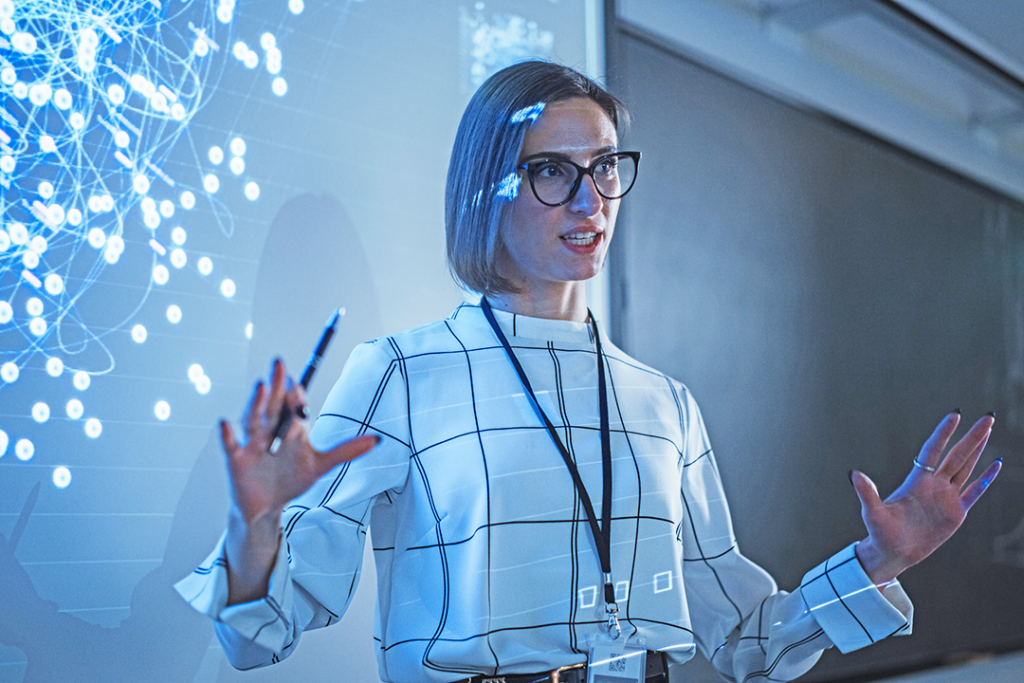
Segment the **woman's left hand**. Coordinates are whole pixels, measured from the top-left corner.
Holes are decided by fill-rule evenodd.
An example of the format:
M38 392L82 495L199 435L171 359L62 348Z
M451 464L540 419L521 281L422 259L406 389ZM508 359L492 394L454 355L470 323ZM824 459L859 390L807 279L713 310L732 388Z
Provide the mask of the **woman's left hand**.
M916 461L923 467L914 466L904 483L883 502L875 485L863 472L852 471L851 479L862 506L862 516L869 536L857 545L856 554L869 577L878 585L891 581L903 571L929 556L958 529L972 505L979 499L1001 469L1001 460L995 461L974 481L966 485L987 442L995 419L990 415L983 416L943 458L945 446L956 430L961 415L955 411L945 417L923 447Z

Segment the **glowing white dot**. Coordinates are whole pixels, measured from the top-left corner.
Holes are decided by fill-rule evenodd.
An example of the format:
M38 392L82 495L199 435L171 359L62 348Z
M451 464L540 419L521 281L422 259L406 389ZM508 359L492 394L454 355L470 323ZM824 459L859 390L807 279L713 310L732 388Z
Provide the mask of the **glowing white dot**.
M142 343L146 340L147 336L147 331L145 327L141 324L137 324L132 328L131 333L132 339L137 343Z
M172 118L177 121L183 120L186 116L186 111L183 105L179 102L173 104L170 109L170 113Z
M50 418L50 409L47 403L41 402L36 402L32 408L32 418L38 423L44 423Z
M102 211L107 212L111 212L114 208L114 201L112 196L108 194L104 195L101 195L99 199L100 203L100 207Z
M168 102L166 96L160 92L155 92L150 99L150 105L157 111L163 113L168 113L169 111Z
M106 235L101 228L92 228L88 234L88 241L91 246L96 249L102 248L106 242Z
M190 365L187 372L187 376L192 383L196 383L199 379L205 375L204 371L201 365L193 363L195 364Z
M129 81L132 88L143 95L144 97L149 98L155 93L156 87L146 78L140 74L135 74L131 76Z
M166 315L168 320L173 324L177 324L181 320L182 316L182 312L180 308L176 305L172 305L167 308Z
M20 371L18 367L15 363L9 361L0 366L0 379L9 384L16 382L20 374Z
M290 11L294 14L299 15L304 9L304 4L303 0L289 0L288 6Z
M10 304L6 301L0 301L0 325L9 322L13 317L13 309Z
M73 375L73 386L80 391L84 391L90 386L91 378L87 372L80 370Z
M134 177L133 182L133 189L140 194L146 194L150 188L150 181L146 176L139 174Z
M232 12L229 8L223 5L217 7L216 16L220 22L226 24L231 22L233 16Z
M98 213L102 211L102 205L100 196L95 195L91 195L87 202L88 209L95 213Z
M27 243L29 239L27 228L21 223L14 223L8 226L8 229L11 242L17 245L23 245Z
M248 47L243 41L239 41L234 44L232 52L236 59L243 60L249 51Z
M215 174L207 174L203 179L203 184L206 191L212 194L217 192L220 186L219 179Z
M160 214L165 218L169 218L173 216L174 212L174 206L172 202L168 200L164 200L160 202L159 209Z
M224 155L223 150L218 146L214 146L210 148L208 153L208 157L211 163L218 165L223 161Z
M209 52L209 46L207 42L201 38L197 38L193 45L193 51L197 56L201 57L206 56Z
M57 203L48 207L48 211L51 219L55 225L61 224L65 218L65 213L63 207Z
M102 423L96 418L90 418L85 422L84 429L87 436L91 438L98 438L102 432Z
M268 57L266 63L266 68L269 73L276 76L281 70L281 65L280 52L276 51L268 54Z
M122 237L118 235L111 235L107 240L107 248L119 254L123 252L125 247Z
M169 279L169 272L166 266L159 264L153 268L152 275L154 282L158 285L163 285L167 283Z
M32 54L36 48L36 41L35 37L28 33L22 32L17 32L12 36L11 43L15 49L26 54Z
M196 381L195 385L197 392L204 395L209 393L212 385L210 379L204 375Z
M7 173L11 173L15 170L16 163L13 157L9 155L2 155L0 158L0 171Z
M32 237L29 243L29 249L40 255L46 252L48 245L47 240L41 235L37 235Z
M35 452L34 445L30 440L22 438L15 444L15 454L18 459L22 461L28 461L33 457Z
M171 234L171 238L174 243L178 245L182 245L185 243L187 235L185 230L181 227L177 227L172 230Z
M259 58L258 54L254 51L249 51L245 56L243 60L244 65L248 68L251 69L255 68L259 62Z
M121 85L116 83L111 85L107 89L107 96L111 103L115 105L120 105L125 100L125 92Z
M234 296L236 292L236 287L234 282L230 279L226 279L222 281L220 288L221 292L225 297L230 298Z
M22 262L27 269L31 270L37 267L39 263L39 256L37 252L30 250L25 252L22 257Z
M242 156L245 154L247 147L245 141L239 137L235 137L230 142L229 146L231 153L235 156Z
M158 420L164 421L169 418L171 410L169 405L164 399L156 402L154 409L154 413Z
M26 303L26 310L30 316L38 316L42 315L44 308L42 300L37 297L30 297Z
M5 431L0 430L0 458L6 453L8 446L9 442L9 438Z
M63 291L64 287L63 281L61 277L54 273L50 273L44 280L44 288L50 295L55 296L59 295Z
M65 406L67 416L72 419L78 419L84 414L84 407L81 401L77 399L70 399Z
M199 259L197 265L198 270L200 274L204 276L208 275L212 272L213 266L212 262L209 258L204 256Z
M55 356L49 358L46 363L46 372L52 377L58 377L64 372L64 364L61 358Z
M81 130L85 125L85 121L84 117L81 113L77 112L73 112L69 118L69 122L73 129L77 130Z
M52 95L52 87L45 83L39 83L32 85L29 89L29 98L32 103L37 106L42 106L49 100Z
M96 62L94 54L80 53L77 60L79 66L82 71L86 73L92 73L96 67Z
M64 489L68 487L71 482L71 474L67 467L61 466L54 469L52 476L52 479L54 486L60 489Z
M265 50L270 50L276 46L276 40L274 36L270 32L266 32L261 35L260 41L261 47Z
M61 110L65 110L69 109L72 103L72 98L69 91L61 87L60 89L56 90L53 97L54 104Z
M179 200L181 205L184 209L188 210L192 209L195 205L195 198L194 194L190 191L184 191L181 195Z
M118 263L120 256L120 252L115 251L110 249L106 249L103 255L106 262L112 265Z
M142 199L140 203L140 206L144 213L150 213L156 211L157 207L156 202L152 197L147 196Z
M79 51L86 51L93 50L98 46L99 40L98 34L92 28L86 28L79 33Z
M31 318L29 325L29 330L33 335L38 337L44 335L47 329L47 323L42 317Z
M56 143L53 137L48 135L44 135L39 138L39 146L42 151L46 153L54 153L57 149Z
M38 194L44 199L48 199L53 196L54 190L53 186L49 181L44 181L39 183L37 190Z
M16 98L21 99L25 99L28 94L28 88L27 84L21 81L17 81L13 86L12 91Z
M9 86L14 84L17 80L16 71L11 67L4 67L0 72L0 82Z
M124 131L118 130L114 135L114 139L115 145L121 148L127 147L130 143L130 138L128 134Z
M186 265L187 261L187 255L181 248L177 248L172 250L170 257L171 264L176 268L180 269Z
M81 224L83 218L82 213L79 209L75 208L71 208L67 213L67 221L73 226L77 226Z
M230 169L235 175L239 175L244 171L245 167L245 163L243 158L238 156L232 158L229 165Z
M275 95L282 96L287 93L287 83L283 77L275 77L272 82L272 90Z
M254 201L259 197L260 191L259 185L255 182L250 181L245 185L244 190L245 195L249 200Z
M149 212L144 215L143 223L150 229L155 230L159 226L161 221L160 216L157 212Z

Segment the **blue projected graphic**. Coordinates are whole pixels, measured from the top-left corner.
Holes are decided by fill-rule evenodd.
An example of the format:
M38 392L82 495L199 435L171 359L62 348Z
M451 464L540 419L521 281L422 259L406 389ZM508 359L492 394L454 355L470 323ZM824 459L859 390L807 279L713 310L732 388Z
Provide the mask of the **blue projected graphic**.
M230 237L235 222L228 201L259 201L261 181L249 171L246 139L236 134L220 145L198 150L189 128L226 70L266 71L261 85L280 98L289 90L282 72L282 53L272 32L256 36L253 47L233 37L234 0L183 3L164 1L91 3L0 0L0 214L0 396L32 372L32 382L65 383L75 397L52 404L42 399L26 406L5 401L0 417L0 457L10 453L23 462L35 457L34 435L56 416L81 422L83 438L101 437L105 418L90 405L88 388L118 366L109 340L127 334L136 344L145 345L152 328L136 319L150 302L152 291L180 278L203 279L211 292L229 301L238 290L228 268L217 263L215 255L190 250L190 216L200 205L210 211L223 235ZM99 317L89 295L96 283L116 281L120 296L104 296ZM188 378L198 394L208 394L213 384L198 362L188 367ZM166 304L161 317L174 326L189 314L187 301ZM153 421L167 421L174 407L163 399L153 401ZM167 160L184 146L194 160L169 170ZM54 469L53 483L63 489L73 480L66 467ZM286 6L292 15L303 12L303 0L290 0ZM4 424L27 413L33 420L29 426Z

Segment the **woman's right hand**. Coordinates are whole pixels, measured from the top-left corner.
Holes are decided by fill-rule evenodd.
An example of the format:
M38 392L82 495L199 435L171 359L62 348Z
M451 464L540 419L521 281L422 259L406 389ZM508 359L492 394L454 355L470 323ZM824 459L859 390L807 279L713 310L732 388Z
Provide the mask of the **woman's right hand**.
M368 451L380 441L377 436L361 436L342 443L328 451L319 452L310 445L304 423L298 419L292 419L275 454L270 451L282 406L294 414L305 406L302 387L291 382L278 358L274 362L269 390L263 381L258 382L242 420L246 440L244 445L239 444L230 425L224 420L220 422L222 443L227 460L231 498L226 544L229 578L229 605L264 598L279 543L280 514L287 503L307 490L322 476L335 466L353 459Z

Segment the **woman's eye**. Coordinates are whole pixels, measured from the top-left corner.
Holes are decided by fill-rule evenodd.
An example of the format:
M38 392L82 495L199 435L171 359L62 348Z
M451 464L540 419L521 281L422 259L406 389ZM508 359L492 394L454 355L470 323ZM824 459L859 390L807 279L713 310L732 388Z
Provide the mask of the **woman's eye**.
M608 176L616 174L617 169L618 159L613 157L601 160L597 167L597 172Z
M561 164L551 162L547 163L542 163L535 167L535 175L545 178L558 178L563 176L564 174Z

